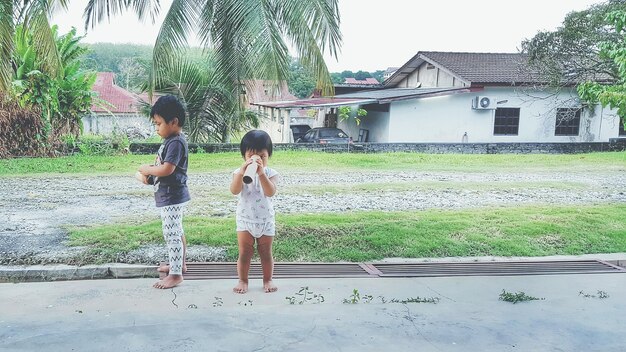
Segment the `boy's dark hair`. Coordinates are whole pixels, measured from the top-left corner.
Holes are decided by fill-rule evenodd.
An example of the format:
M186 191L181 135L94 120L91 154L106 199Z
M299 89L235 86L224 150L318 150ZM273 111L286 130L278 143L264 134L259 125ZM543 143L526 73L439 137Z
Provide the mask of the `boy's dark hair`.
M245 152L248 150L260 151L267 148L269 158L272 154L273 145L270 137L267 132L260 130L251 130L244 135L241 141L240 146L241 155L245 157Z
M167 124L172 121L176 118L178 118L178 126L183 127L185 123L185 108L178 98L173 95L167 95L159 97L152 107L150 113L150 117L153 118L157 114L163 118Z

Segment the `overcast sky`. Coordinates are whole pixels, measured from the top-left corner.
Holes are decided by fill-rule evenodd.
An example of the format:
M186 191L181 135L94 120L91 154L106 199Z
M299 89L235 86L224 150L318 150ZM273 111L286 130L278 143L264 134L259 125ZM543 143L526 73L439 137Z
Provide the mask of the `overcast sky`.
M346 70L362 70L373 71L391 66L401 66L419 51L516 52L522 40L533 36L539 30L555 30L568 12L585 9L591 5L602 2L597 0L527 0L523 1L501 0L441 0L424 2L411 0L339 0L343 41L341 52L338 58L327 58L327 64L331 72ZM153 44L158 32L159 19L155 25L139 22L134 14L115 17L110 23L103 22L87 32L84 42L90 43L101 42ZM56 14L51 23L58 24L63 34L74 26L84 35L82 13L87 0L73 0L71 9ZM167 9L172 0L161 0L163 9Z

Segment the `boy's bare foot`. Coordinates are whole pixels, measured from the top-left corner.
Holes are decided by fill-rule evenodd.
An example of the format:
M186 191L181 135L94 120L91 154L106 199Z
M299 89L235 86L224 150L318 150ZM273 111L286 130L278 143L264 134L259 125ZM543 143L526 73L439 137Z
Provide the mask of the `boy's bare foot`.
M169 273L169 264L162 264L164 265L160 265L157 269L158 272ZM182 272L185 273L187 272L187 267L186 262L183 266Z
M278 289L273 283L271 280L270 281L264 282L263 288L265 293L269 293L276 292Z
M182 275L168 275L163 279L157 282L153 285L154 288L163 289L167 289L172 288L178 285L184 281L182 280L184 280Z
M237 293L242 294L246 293L248 290L248 282L247 282L240 280L238 284L238 285L233 288L233 292Z

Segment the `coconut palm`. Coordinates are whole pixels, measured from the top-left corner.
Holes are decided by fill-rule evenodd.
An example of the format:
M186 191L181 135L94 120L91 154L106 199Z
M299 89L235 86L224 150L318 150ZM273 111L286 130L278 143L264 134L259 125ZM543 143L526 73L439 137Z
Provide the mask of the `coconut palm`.
M16 28L19 24L32 33L37 45L34 49L38 57L42 58L42 64L46 67L46 71L53 75L61 75L61 62L52 31L48 20L52 13L60 8L67 8L68 0L0 0L0 93L8 91L13 72L12 61L15 49L14 38Z
M303 65L315 72L318 87L328 92L333 88L323 56L326 51L336 57L341 41L339 26L340 21L337 0L199 0L173 0L167 12L155 44L151 77L152 89L158 78L159 66L168 63L186 44L190 34L195 33L206 48L212 48L215 53L215 69L224 86L236 94L242 79L258 78L279 81L287 78L290 61L288 43L295 49ZM85 10L86 26L93 26L99 21L127 10L134 10L140 19L153 18L161 11L159 0L90 0Z
M240 109L239 97L224 88L215 67L214 56L206 54L201 60L191 58L183 52L177 56L172 56L160 66L154 88L156 92L176 95L185 102L188 114L188 119L185 125L185 129L190 141L194 143L207 142L227 142L230 136L240 130L259 126L259 117L257 113ZM149 111L149 103L145 107Z

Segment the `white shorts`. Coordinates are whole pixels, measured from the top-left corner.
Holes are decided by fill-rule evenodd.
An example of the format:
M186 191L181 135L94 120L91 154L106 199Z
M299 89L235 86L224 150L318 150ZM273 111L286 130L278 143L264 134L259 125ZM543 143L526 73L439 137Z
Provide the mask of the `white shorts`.
M236 219L236 231L239 232L248 231L254 238L258 238L264 235L267 236L275 236L275 222L259 223L250 222L240 219Z

